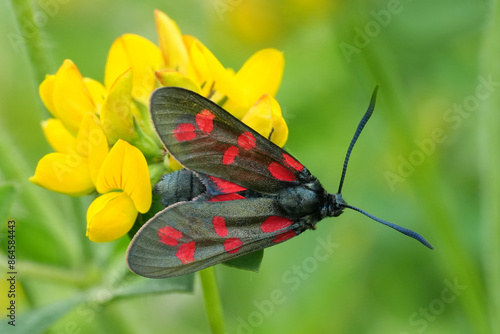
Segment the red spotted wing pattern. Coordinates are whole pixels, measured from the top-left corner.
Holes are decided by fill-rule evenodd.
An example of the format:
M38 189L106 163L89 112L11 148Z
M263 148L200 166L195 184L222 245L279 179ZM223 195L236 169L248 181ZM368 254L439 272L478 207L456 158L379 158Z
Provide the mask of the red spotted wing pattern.
M263 193L275 194L281 189L305 182L304 178L311 174L301 172L305 171L305 167L289 154L232 116L216 104L192 92L180 88L170 87L166 89L159 89L154 92L151 99L151 113L156 129L167 149L182 165L197 172L228 180L243 187Z
M316 178L310 174L305 167L289 154L239 121L217 105L197 94L180 88L164 87L154 92L151 101L151 115L158 133L168 151L187 169L164 176L155 188L166 208L148 221L135 235L128 249L127 260L130 269L140 275L153 278L162 278L187 274L285 241L315 226L317 222L326 217L339 216L345 208L356 210L383 224L395 229L419 241L427 247L433 248L423 237L412 231L377 218L355 207L349 205L342 199L341 190L349 157L354 144L373 111L376 91L373 95L368 109L358 127L347 153L338 193L334 194L327 193Z
M200 201L182 202L171 206L159 213L140 229L129 248L127 259L130 268L135 272L141 275L152 278L161 278L182 275L202 269L224 261L280 243L297 235L306 230L303 225L294 223L290 218L276 215L278 209L275 200L271 198L252 198L235 201L209 202ZM234 210L236 201L239 209Z

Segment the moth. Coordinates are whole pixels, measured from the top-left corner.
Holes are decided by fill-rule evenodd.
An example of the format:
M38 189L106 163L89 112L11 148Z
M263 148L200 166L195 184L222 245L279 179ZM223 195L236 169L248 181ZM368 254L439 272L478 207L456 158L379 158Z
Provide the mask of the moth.
M166 149L185 169L164 176L155 188L166 208L158 213L141 227L130 243L127 254L127 263L131 271L143 276L153 278L164 278L188 274L243 255L275 245L290 239L309 229L314 229L316 224L325 217L337 217L346 209L355 210L420 242L429 248L434 249L422 236L413 231L378 218L345 202L341 193L351 151L361 132L374 110L377 88L373 92L369 106L358 126L346 154L338 191L334 194L328 193L306 167L289 153L241 122L212 101L191 91L176 87L164 87L156 90L151 96L150 109L153 124Z

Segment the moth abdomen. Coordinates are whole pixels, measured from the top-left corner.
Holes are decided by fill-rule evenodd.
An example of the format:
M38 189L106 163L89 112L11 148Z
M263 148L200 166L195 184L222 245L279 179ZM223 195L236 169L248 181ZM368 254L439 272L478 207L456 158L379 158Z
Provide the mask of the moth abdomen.
M161 201L164 206L167 207L178 202L187 201L191 201L196 197L206 192L206 187L198 177L196 174L191 171L186 169L182 169L162 176L161 180L155 185L155 193L161 196Z

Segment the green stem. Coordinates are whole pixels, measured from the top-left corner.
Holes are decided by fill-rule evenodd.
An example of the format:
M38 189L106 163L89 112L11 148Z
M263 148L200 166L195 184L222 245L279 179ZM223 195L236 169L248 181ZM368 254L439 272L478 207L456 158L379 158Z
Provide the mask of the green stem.
M200 274L202 285L206 312L209 319L210 324L213 334L225 334L225 328L221 304L218 292L217 282L216 281L215 272L213 267L210 267L201 271L200 270Z
M497 170L500 165L500 153L498 145L500 141L500 134L498 130L500 125L500 115L498 111L500 104L500 94L497 87L490 97L483 102L485 106L479 114L479 126L478 130L479 140L478 152L479 150L481 222L483 242L483 263L485 270L485 283L487 291L487 308L493 332L500 332L500 326L498 322L500 315L500 265L499 261L500 255L500 208L498 204L500 197L500 175ZM492 79L497 84L500 80L500 66L498 59L500 52L500 42L498 34L500 27L500 8L497 1L491 0L490 4L490 17L487 23L481 56L483 77Z
M17 20L19 28L19 33L9 35L9 38L14 49L17 53L21 53L26 47L26 52L30 60L33 70L35 78L37 84L41 83L47 73L51 73L51 64L49 56L45 49L45 44L39 26L44 24L46 22L35 22L34 17L35 11L29 0L11 0L15 16ZM46 15L39 15L38 17L47 19Z

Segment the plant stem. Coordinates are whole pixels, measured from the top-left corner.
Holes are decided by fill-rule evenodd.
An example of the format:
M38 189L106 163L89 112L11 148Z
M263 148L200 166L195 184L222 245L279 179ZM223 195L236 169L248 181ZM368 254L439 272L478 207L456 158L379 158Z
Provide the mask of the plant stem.
M225 334L225 327L221 305L218 290L215 274L214 267L210 267L200 271L200 274L204 298L206 312L209 319L210 326L214 334Z
M24 51L24 48L30 60L37 85L41 83L47 73L51 73L51 63L45 48L41 32L38 27L46 22L35 22L34 17L35 12L29 0L11 0L15 16L17 20L19 28L19 33L8 35L15 52L20 53Z

